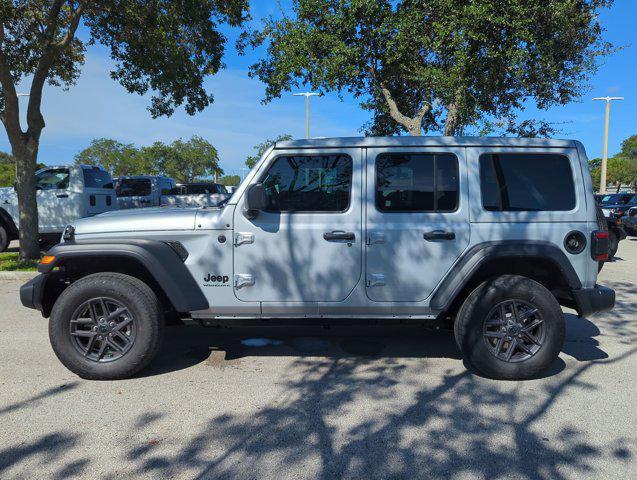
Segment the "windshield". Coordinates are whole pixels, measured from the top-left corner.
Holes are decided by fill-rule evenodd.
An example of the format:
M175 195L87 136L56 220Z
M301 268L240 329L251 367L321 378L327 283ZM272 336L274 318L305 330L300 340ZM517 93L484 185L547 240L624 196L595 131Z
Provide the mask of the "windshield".
M633 194L609 194L603 196L600 202L601 205L609 205L634 203L637 197Z
M67 189L69 186L69 170L65 168L60 168L58 169L50 169L39 172L36 176L36 190L46 190Z

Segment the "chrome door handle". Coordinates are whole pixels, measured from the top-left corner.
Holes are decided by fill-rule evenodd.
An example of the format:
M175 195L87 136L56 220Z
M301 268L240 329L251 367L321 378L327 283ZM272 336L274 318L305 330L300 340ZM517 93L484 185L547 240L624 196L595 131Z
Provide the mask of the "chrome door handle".
M56 194L57 198L67 198L70 196L67 194L57 194L57 196Z
M433 231L424 233L423 238L428 241L437 240L455 240L455 234L454 232L439 230L435 230Z
M351 242L355 241L355 232L335 231L330 232L325 232L322 237L327 241L344 241Z

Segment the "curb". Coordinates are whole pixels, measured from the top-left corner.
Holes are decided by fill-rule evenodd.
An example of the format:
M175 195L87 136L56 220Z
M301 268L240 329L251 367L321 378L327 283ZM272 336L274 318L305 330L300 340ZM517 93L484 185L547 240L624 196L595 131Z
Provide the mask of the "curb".
M38 275L38 271L0 271L0 281L5 280L22 280L26 281L31 279Z

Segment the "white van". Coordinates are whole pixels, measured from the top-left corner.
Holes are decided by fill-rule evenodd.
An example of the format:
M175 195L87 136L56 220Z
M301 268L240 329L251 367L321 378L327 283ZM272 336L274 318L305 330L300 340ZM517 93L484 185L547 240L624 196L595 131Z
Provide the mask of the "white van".
M59 238L65 226L78 219L117 209L117 205L113 183L110 174L100 167L79 165L47 167L36 172L36 183L38 211L39 233L46 238L51 237ZM10 241L18 238L19 219L17 193L14 188L5 188L0 194L0 252L5 251Z

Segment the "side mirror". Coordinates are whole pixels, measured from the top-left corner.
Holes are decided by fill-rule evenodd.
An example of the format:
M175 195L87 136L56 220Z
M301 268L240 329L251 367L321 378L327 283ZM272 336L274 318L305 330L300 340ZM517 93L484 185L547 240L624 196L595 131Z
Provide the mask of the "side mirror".
M246 199L244 213L247 219L253 219L257 217L260 211L264 210L266 205L266 195L264 186L260 182L249 187L246 193Z

